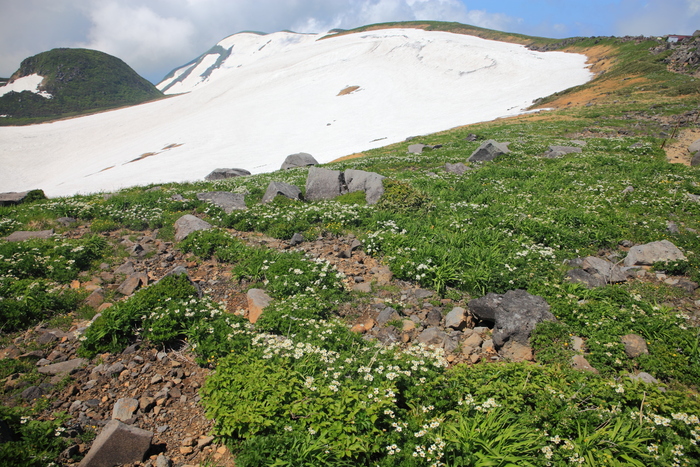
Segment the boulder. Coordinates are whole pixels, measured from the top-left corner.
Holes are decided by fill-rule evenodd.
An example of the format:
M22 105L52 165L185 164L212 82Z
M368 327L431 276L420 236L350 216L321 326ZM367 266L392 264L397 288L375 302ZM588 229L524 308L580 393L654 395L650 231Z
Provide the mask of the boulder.
M691 154L698 153L696 152L700 151L700 139L698 139L689 145L688 150Z
M332 199L343 194L347 193L347 189L343 173L339 171L314 167L310 167L306 182L306 199L312 201L328 199Z
M528 345L524 345L515 341L509 341L501 348L500 353L503 358L509 361L515 362L532 361L534 360L532 348Z
M451 328L457 330L462 330L467 325L466 312L465 308L459 307L455 307L446 315L444 320L444 324L446 328Z
M318 164L315 158L311 155L307 153L300 153L294 154L287 156L281 167L281 170L285 170L298 167L313 166Z
M567 154L574 153L581 153L582 151L581 147L567 146L563 146L551 145L548 149L543 155L544 157L551 158L557 158Z
M151 444L153 433L139 428L127 425L117 420L110 420L104 427L102 431L93 442L90 450L80 463L78 467L112 467L116 465L137 463L142 461Z
M639 356L644 354L648 354L648 348L645 340L643 337L636 334L627 334L629 335L621 336L621 340L625 347L625 352L629 358L635 358Z
M71 374L73 373L86 364L86 360L81 358L75 358L77 359L68 360L63 362L51 364L44 366L38 368L37 371L42 374L52 375L67 374Z
M533 295L523 290L511 290L502 295L490 293L483 297L472 300L468 303L469 308L476 317L485 321L490 321L494 323L492 339L496 348L500 349L509 341L515 341L527 346L531 332L540 321L555 321L555 318L549 310L549 305L542 297Z
M377 173L350 169L344 172L344 179L347 186L348 192L364 191L367 203L371 205L376 203L384 193L383 180L385 177Z
M179 218L175 223L175 241L179 242L185 239L190 234L196 231L203 230L208 230L212 228L212 225L207 222L196 217L190 214L188 214Z
M448 339L447 334L443 330L438 327L430 327L421 332L416 339L420 343L421 343L438 347L444 347L445 343Z
M293 200L301 200L302 198L300 189L296 186L281 182L272 181L269 185L261 201L264 204L268 203L274 200L276 196L280 195Z
M629 251L627 256L624 261L624 266L629 267L644 265L652 265L657 262L666 262L680 260L685 260L686 258L683 254L674 244L667 240L658 241L632 247Z
M445 166L444 170L449 173L451 173L459 175L463 175L469 169L465 164L460 162L461 163L450 164L452 163L446 163Z
M213 171L204 178L208 181L219 180L242 176L248 176L252 173L244 169L236 168L218 168Z
M433 148L434 147L428 145L422 144L413 144L408 146L408 152L412 154L421 154L426 150L432 150Z
M624 282L627 280L627 276L623 272L620 267L605 259L592 256L589 256L583 259L582 269L593 276L599 277L606 283L615 283Z
M247 291L248 312L248 320L253 324L257 322L263 311L273 300L264 290L254 288Z
M54 235L54 229L38 231L18 231L14 232L4 239L11 242L23 241L36 238L41 239L47 239Z
M600 287L606 285L605 281L602 277L593 275L581 269L573 269L567 272L567 279L569 282L582 284L588 288Z
M469 162L476 162L491 161L505 154L511 153L508 147L508 143L499 143L493 140L486 140L479 148L474 151L468 159Z
M200 200L209 202L223 209L226 214L230 214L234 210L246 210L247 208L245 201L245 194L219 191L218 191L216 192L206 192L197 194L197 198Z
M697 151L692 157L690 163L691 166L694 167L700 166L700 151Z
M23 192L8 192L0 193L0 206L5 206L14 205L22 203L27 196L30 191L25 191Z
M119 398L113 407L112 418L114 420L118 420L126 422L134 416L134 414L139 407L139 400L132 398Z
M139 273L135 273L126 278L126 280L118 287L117 292L123 295L128 296L132 294L140 287L148 285L148 277L146 273L141 272Z

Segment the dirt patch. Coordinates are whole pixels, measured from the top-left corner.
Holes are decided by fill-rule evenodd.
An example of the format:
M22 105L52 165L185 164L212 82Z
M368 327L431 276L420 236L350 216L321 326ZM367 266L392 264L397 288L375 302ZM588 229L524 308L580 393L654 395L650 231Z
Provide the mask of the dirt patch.
M161 150L166 150L182 146L184 144L182 143L174 143L172 144L167 145Z
M154 156L158 154L157 152L147 152L149 153L145 153L134 159L126 163L131 163L139 161L149 157Z
M111 169L115 167L116 166L111 166L106 168L105 168L99 171L100 173Z
M348 86L340 91L337 95L337 96L341 96L350 94L360 89L360 86Z
M688 150L689 145L700 138L700 129L696 128L681 130L677 138L668 141L664 147L667 159L671 163L677 163L690 166L692 155Z

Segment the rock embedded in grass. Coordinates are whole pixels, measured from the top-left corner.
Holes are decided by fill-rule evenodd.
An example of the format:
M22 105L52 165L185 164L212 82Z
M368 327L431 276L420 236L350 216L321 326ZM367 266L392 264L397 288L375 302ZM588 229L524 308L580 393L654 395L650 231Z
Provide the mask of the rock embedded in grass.
M243 176L247 176L251 175L251 172L247 170L239 168L218 168L213 171L205 177L205 180L210 181L226 179L230 178Z
M287 156L281 167L281 170L285 170L300 167L313 166L318 164L317 160L310 154L301 152L303 153L292 154Z
M277 195L282 196L292 200L302 200L301 190L297 186L288 184L283 182L271 181L261 201L262 205L273 201Z
M651 242L643 245L639 245L632 247L624 261L624 265L627 267L640 266L638 265L649 266L657 262L665 262L682 260L686 260L685 256L674 244L667 240L660 240L662 241Z
M220 191L213 192L197 193L197 198L202 201L207 201L223 209L226 214L229 214L235 210L246 210L247 208L245 201L245 194Z
M509 143L500 143L493 140L486 140L479 148L474 151L468 159L469 162L477 162L492 161L503 155L511 152L508 147Z
M175 240L179 242L185 239L190 234L196 231L203 230L208 230L212 228L211 224L190 214L188 214L179 218L175 223Z

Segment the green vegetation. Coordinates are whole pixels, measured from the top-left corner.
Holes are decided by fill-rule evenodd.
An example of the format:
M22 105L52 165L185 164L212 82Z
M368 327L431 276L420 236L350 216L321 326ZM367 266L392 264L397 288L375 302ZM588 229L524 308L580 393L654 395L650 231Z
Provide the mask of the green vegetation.
M108 199L98 195L35 201L20 206L0 207L0 233L23 229L58 228L55 218L68 215L90 224L92 233L79 240L45 240L16 245L0 241L0 283L7 278L0 305L10 301L40 304L11 318L11 330L28 326L47 312L77 311L79 303L43 304L70 292L62 286L79 272L94 269L95 262L115 259L101 241L112 230L158 228L161 240L172 241L172 223L184 213L197 213L217 228L193 234L176 246L197 261L217 260L241 288L262 287L275 299L254 325L198 292L184 275L167 277L109 308L85 331L80 353L88 358L105 351L118 352L138 338L155 347L186 340L200 364L214 368L202 391L202 404L215 422L214 433L234 451L239 466L501 466L628 465L637 466L700 465L700 345L698 296L656 279L654 270L696 281L700 280L700 210L697 168L667 162L661 146L668 123L700 105L691 77L670 74L646 51L650 44L592 39L578 41L575 46L612 46L617 65L590 85L592 89L608 77L644 76L649 94L631 89L614 90L596 105L474 125L420 138L420 142L443 147L421 155L407 153L408 142L369 151L364 157L327 165L335 170L362 169L386 175L384 199L370 207L357 195L314 203L279 199L265 205L257 204L271 180L304 186L307 168L211 182L165 185L157 192L140 187L124 190ZM545 298L558 321L541 323L530 337L536 363L503 362L448 366L444 351L423 346L380 345L351 332L336 312L368 298L345 290L343 276L328 263L295 252L255 247L232 235L229 229L260 233L286 240L298 231L308 240L352 233L363 242L364 251L390 267L396 278L437 291L438 296L476 297L520 288ZM590 289L566 281L567 260L590 255L624 258L623 242L645 243L668 238L685 253L687 260L657 265L642 279ZM511 153L492 162L474 164L461 176L444 171L445 163L464 162L479 143L466 140L468 134L510 143ZM195 200L197 192L213 190L247 193L248 210L225 214L220 208L198 201L172 201L172 194ZM34 442L15 414L0 412L9 427L43 456L56 456L50 426L40 426L45 433ZM599 375L571 369L574 335L583 341L587 358ZM649 354L628 358L620 337L634 332L647 340ZM554 159L540 157L549 145L579 144L583 151ZM627 376L644 370L660 382L650 385ZM16 363L0 376L26 370ZM680 228L677 234L667 229L669 220Z
M9 116L0 120L0 125L17 125L35 123L46 120L77 115L92 111L99 111L117 107L137 104L164 96L152 84L140 76L124 62L117 58L96 50L59 48L44 52L24 60L12 79L37 74L45 78L41 86L42 91L50 94L52 98L47 98L29 91L10 93L0 97L0 114Z

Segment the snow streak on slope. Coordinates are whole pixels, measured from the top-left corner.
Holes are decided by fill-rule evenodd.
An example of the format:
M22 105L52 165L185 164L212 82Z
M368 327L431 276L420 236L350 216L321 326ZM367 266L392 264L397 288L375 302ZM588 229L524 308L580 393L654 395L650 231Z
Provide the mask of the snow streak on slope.
M151 103L90 116L34 126L0 128L0 192L42 188L50 196L113 190L132 185L201 179L218 166L244 168L257 173L277 170L288 153L309 152L323 163L348 154L404 140L408 136L431 133L453 127L520 113L536 99L585 82L591 78L583 55L554 52L543 53L531 51L522 46L449 33L407 29L392 29L340 36L319 41L320 35L306 35L282 32L268 35L244 33L227 37L214 49L226 51L193 63L194 69L178 69L174 78L158 85L169 93L186 93ZM339 96L340 91L350 86L359 86L359 90Z

